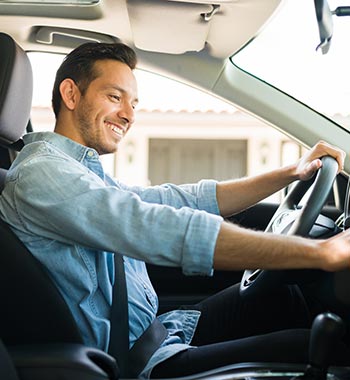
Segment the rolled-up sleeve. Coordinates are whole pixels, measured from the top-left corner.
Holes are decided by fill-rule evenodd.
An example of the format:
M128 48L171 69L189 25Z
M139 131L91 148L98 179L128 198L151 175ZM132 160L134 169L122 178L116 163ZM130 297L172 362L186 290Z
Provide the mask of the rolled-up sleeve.
M212 275L213 271L213 259L215 246L222 220L221 217L217 217L213 221L213 216L203 212L200 219L190 221L184 241L184 255L182 263L182 269L184 274L189 275Z

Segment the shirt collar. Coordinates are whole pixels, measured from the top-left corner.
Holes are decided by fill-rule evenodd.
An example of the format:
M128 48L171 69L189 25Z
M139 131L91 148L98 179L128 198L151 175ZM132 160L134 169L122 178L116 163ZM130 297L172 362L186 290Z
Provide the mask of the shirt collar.
M34 142L44 141L51 144L55 146L66 154L70 156L80 162L83 162L85 158L89 160L99 160L99 156L97 152L92 148L87 147L80 144L62 135L58 134L54 132L33 132L27 134L23 136L23 140L25 145Z

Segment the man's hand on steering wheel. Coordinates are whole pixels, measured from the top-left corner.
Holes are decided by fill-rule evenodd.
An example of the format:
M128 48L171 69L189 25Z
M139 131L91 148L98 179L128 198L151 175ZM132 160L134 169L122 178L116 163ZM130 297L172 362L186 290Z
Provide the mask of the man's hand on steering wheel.
M344 151L337 149L323 141L320 141L303 156L295 165L295 179L305 181L311 178L317 171L322 165L321 158L325 156L331 156L337 161L338 165L338 173L343 169L343 165L346 154Z
M284 200L272 218L265 232L271 232L279 234L292 235L307 236L320 213L326 201L334 180L337 174L342 169L345 156L345 152L336 149L324 142L320 142L300 159L295 165L295 172L299 182L288 195ZM241 294L247 296L271 289L277 286L285 281L286 272L282 270L273 271L256 269L257 270L246 270L243 275L240 288ZM298 205L305 193L314 181L314 186L307 202L303 207L298 208ZM308 276L308 272L304 271L294 271L294 281L303 280ZM312 178L318 170L318 177Z

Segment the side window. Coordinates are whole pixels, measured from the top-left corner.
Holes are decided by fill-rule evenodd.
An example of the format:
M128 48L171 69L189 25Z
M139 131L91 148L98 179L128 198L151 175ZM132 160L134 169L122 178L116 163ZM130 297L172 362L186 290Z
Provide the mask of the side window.
M218 99L183 84L146 72L135 70L138 82L140 102L136 111L136 122L121 143L117 154L102 156L105 170L110 174L129 184L134 184L146 186L150 184L154 185L166 182L181 183L194 182L202 178L213 178L219 180L254 175L296 161L302 152L299 146L271 127L228 104ZM33 130L53 130L55 121L51 106L51 94L56 70L63 59L62 55L35 53L29 53L34 73L34 93L32 115ZM271 198L278 201L281 195L277 194Z

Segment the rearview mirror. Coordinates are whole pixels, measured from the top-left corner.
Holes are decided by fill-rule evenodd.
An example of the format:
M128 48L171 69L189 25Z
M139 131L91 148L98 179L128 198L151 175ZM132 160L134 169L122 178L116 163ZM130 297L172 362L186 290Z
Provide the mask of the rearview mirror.
M321 47L322 54L326 54L329 50L333 33L333 26L332 13L329 7L327 0L314 0L316 16L318 24L319 34L320 38L320 42L316 49L317 50Z
M333 33L333 22L332 17L333 15L340 16L350 16L350 6L339 6L333 11L330 10L327 0L314 0L316 16L318 24L319 34L320 38L320 42L316 49L317 50L321 47L322 54L326 54L329 50Z

